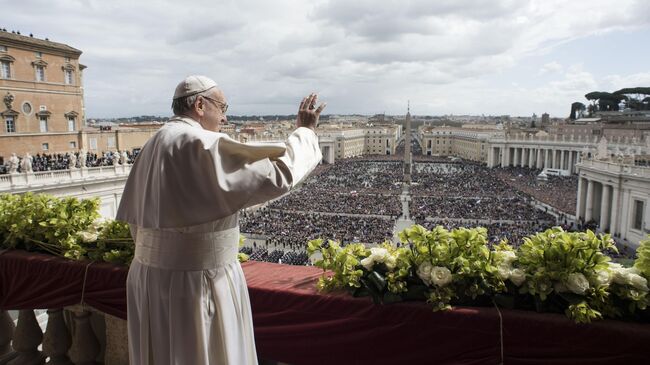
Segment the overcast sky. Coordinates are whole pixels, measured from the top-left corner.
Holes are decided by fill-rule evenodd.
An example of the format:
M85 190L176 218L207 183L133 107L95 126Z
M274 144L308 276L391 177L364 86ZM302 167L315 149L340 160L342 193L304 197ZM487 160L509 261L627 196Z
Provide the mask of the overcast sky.
M405 114L408 99L413 115L467 114L516 115L528 116L548 112L553 116L567 117L573 101L584 101L584 94L593 90L612 91L623 87L650 86L650 0L543 0L527 1L505 0L382 0L282 1L244 0L222 1L67 0L0 0L4 15L0 27L63 43L82 50L81 62L89 67L84 71L87 114L88 118L170 114L171 95L176 84L188 74L204 74L218 81L230 104L229 114L294 114L302 96L315 90L328 104L326 114Z

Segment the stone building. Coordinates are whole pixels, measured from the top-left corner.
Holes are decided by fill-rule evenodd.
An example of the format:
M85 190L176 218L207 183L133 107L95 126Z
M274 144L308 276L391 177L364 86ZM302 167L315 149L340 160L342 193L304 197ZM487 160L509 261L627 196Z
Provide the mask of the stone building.
M579 176L576 218L583 222L595 222L600 230L608 232L629 243L636 248L641 240L650 234L650 167L636 166L606 159L604 160L585 160L577 165Z
M499 132L496 128L492 129L484 128L478 128L436 127L422 126L419 131L422 153L426 155L441 156L455 156L474 161L485 162L489 151L489 139Z
M0 30L0 97L4 100L0 107L0 155L5 157L12 153L78 150L81 146L80 131L84 124L85 117L83 93L83 71L85 66L79 63L81 51L64 44L8 32Z

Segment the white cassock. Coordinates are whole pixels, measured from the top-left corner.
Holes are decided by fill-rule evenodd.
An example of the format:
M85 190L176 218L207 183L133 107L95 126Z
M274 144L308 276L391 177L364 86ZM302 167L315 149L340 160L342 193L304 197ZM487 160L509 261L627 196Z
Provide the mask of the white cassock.
M257 364L250 303L245 279L237 258L239 235L238 210L281 196L308 175L322 158L317 137L310 128L297 128L284 143L243 144L233 140L225 134L204 130L194 119L174 117L146 143L133 166L124 190L116 218L129 223L136 243L135 257L130 268L127 281L128 324L130 364L147 365Z

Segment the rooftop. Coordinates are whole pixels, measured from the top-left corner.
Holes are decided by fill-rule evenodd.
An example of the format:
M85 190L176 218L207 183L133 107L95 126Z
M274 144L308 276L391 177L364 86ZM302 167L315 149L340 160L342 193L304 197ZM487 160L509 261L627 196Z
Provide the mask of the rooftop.
M47 39L42 39L36 38L31 35L27 36L1 29L0 32L0 44L19 47L21 45L27 44L45 49L61 51L67 53L73 54L77 56L81 55L82 51L62 43L54 42Z

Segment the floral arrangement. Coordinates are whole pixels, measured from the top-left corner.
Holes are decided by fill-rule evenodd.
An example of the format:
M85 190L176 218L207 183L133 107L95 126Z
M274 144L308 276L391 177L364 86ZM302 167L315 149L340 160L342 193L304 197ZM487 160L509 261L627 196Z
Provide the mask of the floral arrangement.
M325 271L318 283L319 290L349 289L355 296L370 295L377 304L409 300L427 300L435 311L452 309L452 305L498 305L511 308L534 309L541 311L563 312L576 322L585 323L606 317L638 319L647 316L648 290L647 279L650 273L650 239L642 242L635 265L628 268L613 262L604 252L617 250L610 235L597 235L592 232L565 232L559 226L526 238L523 244L516 250L505 241L489 248L487 244L487 230L483 228L460 228L449 231L439 225L432 230L416 225L399 233L401 248L386 242L371 248L359 243L342 246L336 241L311 240L307 245L310 256L318 251L323 257L314 263Z
M87 259L129 265L134 257L135 246L127 223L114 220L103 220L98 211L100 202L98 198L81 200L73 197L67 198L58 198L50 195L26 193L22 195L12 194L0 194L0 248L18 248L30 251L42 251L58 256L78 260ZM240 262L248 261L247 255L241 253L237 256ZM243 236L240 236L240 246L243 245Z

